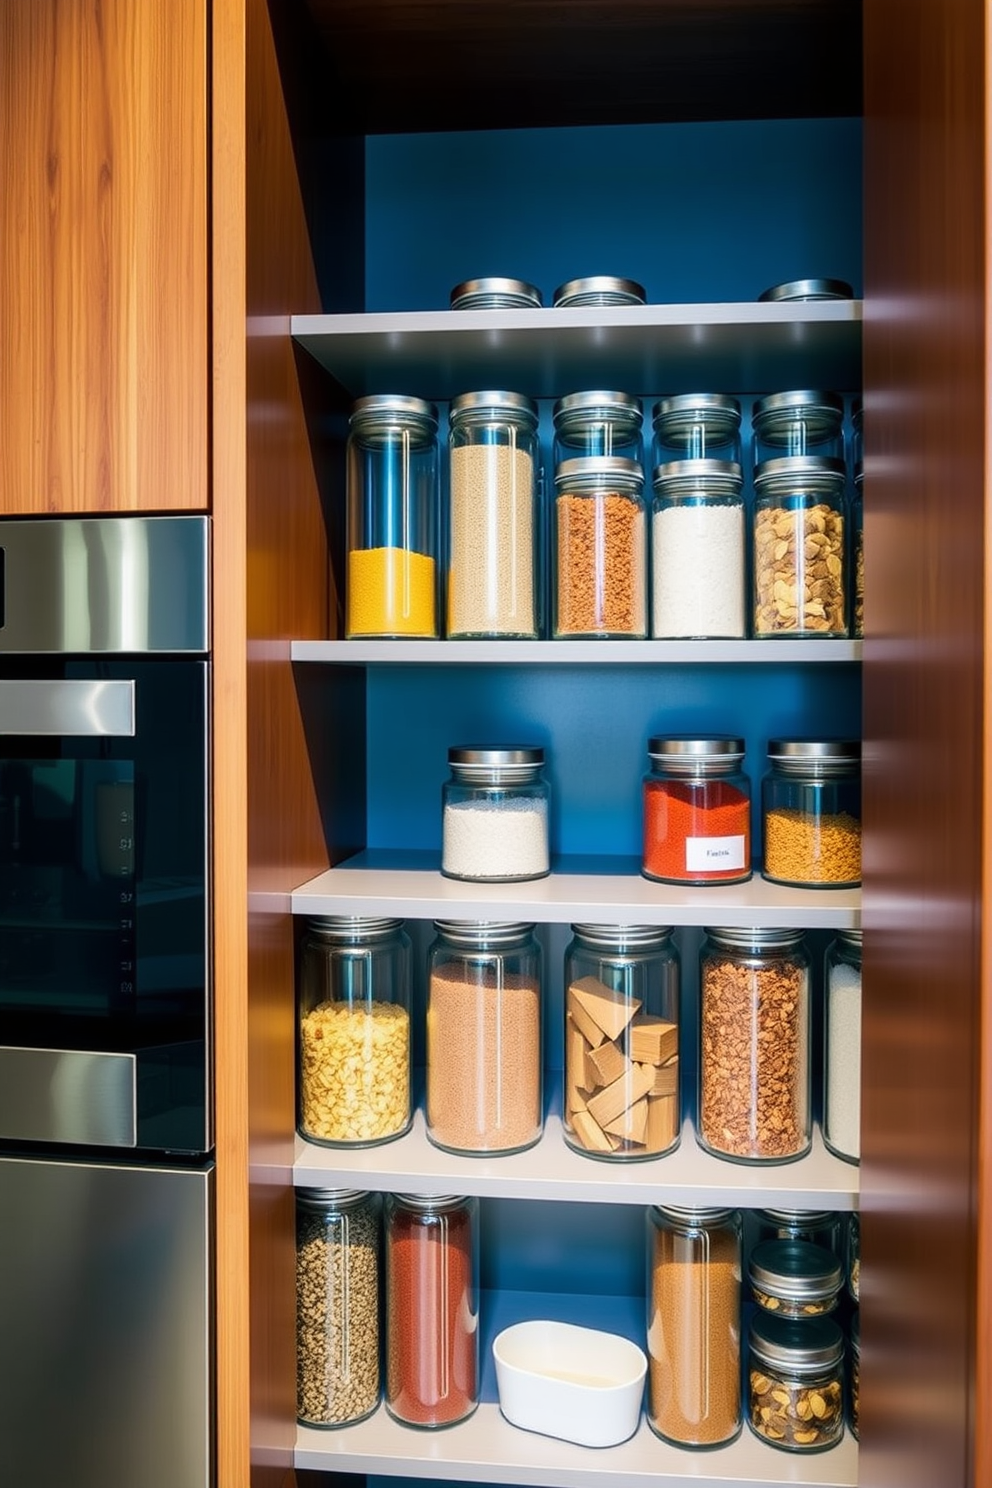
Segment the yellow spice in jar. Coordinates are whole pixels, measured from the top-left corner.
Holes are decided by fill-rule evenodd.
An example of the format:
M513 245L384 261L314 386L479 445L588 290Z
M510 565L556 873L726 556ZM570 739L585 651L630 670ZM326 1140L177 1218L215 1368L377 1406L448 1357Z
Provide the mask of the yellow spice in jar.
M300 1036L301 1127L306 1135L322 1142L363 1144L381 1140L405 1130L409 1116L409 1018L406 1009L397 1004L374 1001L358 1008L344 1002L321 1002L301 1019Z
M348 556L347 632L349 636L386 635L433 637L437 634L435 598L435 560L431 557L405 548L381 547L352 550Z

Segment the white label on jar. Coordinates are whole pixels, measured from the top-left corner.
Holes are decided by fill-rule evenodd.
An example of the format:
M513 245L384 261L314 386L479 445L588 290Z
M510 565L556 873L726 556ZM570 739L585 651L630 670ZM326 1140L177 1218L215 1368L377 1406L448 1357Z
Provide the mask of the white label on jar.
M739 871L745 868L745 839L743 835L721 837L690 837L686 839L686 871L692 873L712 871Z

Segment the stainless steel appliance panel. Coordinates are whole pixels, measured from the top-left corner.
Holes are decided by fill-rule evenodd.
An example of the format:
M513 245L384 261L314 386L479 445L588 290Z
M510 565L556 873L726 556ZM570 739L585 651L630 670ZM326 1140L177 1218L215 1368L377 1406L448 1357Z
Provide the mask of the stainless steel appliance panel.
M0 735L31 735L45 737L71 736L76 737L133 737L135 729L135 692L133 680L11 679L0 679Z
M4 1483L54 1488L207 1488L212 1480L209 1254L213 1169L115 1166L0 1157L0 1478Z
M54 1143L135 1147L137 1140L137 1058L132 1054L56 1049L0 1046L0 1131L5 1139Z

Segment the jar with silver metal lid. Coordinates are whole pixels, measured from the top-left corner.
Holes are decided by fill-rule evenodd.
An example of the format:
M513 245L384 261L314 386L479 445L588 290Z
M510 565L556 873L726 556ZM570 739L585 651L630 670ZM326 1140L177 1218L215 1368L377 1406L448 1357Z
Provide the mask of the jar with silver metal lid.
M850 506L850 583L851 603L850 634L857 638L864 638L864 608L863 477L864 470L863 451L863 401L858 397L852 407L852 488Z
M393 1139L408 1129L411 1118L411 1066L410 1011L412 976L411 943L401 919L341 916L310 919L301 943L298 996L298 1130L305 1139L332 1147L366 1147Z
M784 1163L800 1158L810 1150L812 1135L810 1075L810 960L802 931L782 928L709 927L700 952L699 1035L699 1074L697 1139L703 1148L721 1158L744 1163Z
M476 1155L521 1151L538 1141L543 1127L541 1013L542 952L531 923L445 921L435 921L436 937L428 953L426 1092L427 1137L442 1149Z
M770 1445L789 1451L816 1452L832 1447L842 1439L844 1427L844 1336L840 1327L828 1316L801 1321L777 1317L756 1309L749 1327L748 1422L755 1435Z
M648 1389L646 1412L649 1425L658 1436L678 1446L694 1448L718 1447L735 1439L741 1430L740 1345L741 1215L732 1209L699 1208L691 1209L654 1206L648 1209L647 1307Z
M691 393L669 396L656 402L653 409L653 466L658 467L674 462L705 460L731 462L740 469L741 462L741 411L739 401L732 396L716 393Z
M554 292L553 307L610 306L646 304L646 294L642 285L632 279L603 275L572 279L560 285Z
M556 470L563 460L590 456L623 458L641 464L643 459L642 423L643 417L640 399L624 392L605 390L591 390L570 393L557 400L553 408L554 440L553 462Z
M526 395L504 390L463 393L452 400L449 412L449 497L447 610L447 635L452 638L537 638L542 625L542 547L539 510L539 477L538 406Z
M831 278L808 278L777 284L763 291L758 298L759 302L805 301L847 299L853 298L853 287L845 281Z
M677 1147L681 1128L680 1074L680 961L669 926L574 924L564 963L565 1012L563 1133L567 1144L584 1155L610 1160L627 1161L658 1156Z
M298 1188L296 1192L296 1280L297 1418L302 1424L324 1428L342 1426L364 1419L376 1409L380 1398L380 1260L381 1200L378 1194L358 1190Z
M647 633L647 543L642 466L634 460L602 455L564 459L555 472L554 604L553 631L555 638L644 638Z
M824 1050L823 1135L825 1144L836 1155L852 1163L860 1160L862 990L862 931L844 930L839 932L826 950L824 972Z
M813 457L834 459L843 462L844 452L843 438L844 400L839 394L820 390L801 389L770 394L756 400L752 408L753 462L756 467L766 461L782 458Z
M452 746L448 751L450 777L442 789L442 875L453 878L475 881L504 882L541 878L550 872L549 831L549 788L543 775L544 749L536 746L498 747Z
M831 458L789 456L765 461L754 473L755 499L753 541L754 629L754 637L844 638L847 634L847 564L843 461Z
M765 879L799 887L853 887L861 883L861 746L859 740L772 740L768 744L769 771L762 781L763 860L762 873Z
M664 882L694 884L741 882L751 878L751 805L750 782L742 767L745 750L744 739L729 737L700 738L653 736L647 745L651 766L642 783L643 825L641 872L647 877Z
M654 472L651 529L651 634L656 638L743 638L746 633L746 524L740 464L702 457L658 465Z
M755 1212L757 1242L768 1240L803 1240L823 1247L841 1258L844 1254L845 1228L842 1215L836 1211L781 1209L762 1209Z
M377 394L359 399L351 410L347 448L347 530L346 637L436 637L439 633L438 497L439 489L437 431L438 417L435 405L413 396Z
M543 304L541 291L535 286L520 279L506 277L491 276L464 281L454 286L450 293L450 310L541 308Z
M800 1319L825 1315L836 1310L843 1284L843 1268L841 1260L833 1251L809 1241L788 1239L776 1239L762 1242L755 1246L749 1259L748 1276L752 1298L763 1309L781 1316Z

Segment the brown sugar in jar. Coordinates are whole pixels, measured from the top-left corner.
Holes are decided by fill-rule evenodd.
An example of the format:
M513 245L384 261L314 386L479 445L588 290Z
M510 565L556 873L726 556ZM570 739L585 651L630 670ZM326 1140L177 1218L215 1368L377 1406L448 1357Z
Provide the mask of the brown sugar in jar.
M617 457L593 456L563 460L556 472L554 637L645 637L647 633L647 547L642 468L636 461Z

